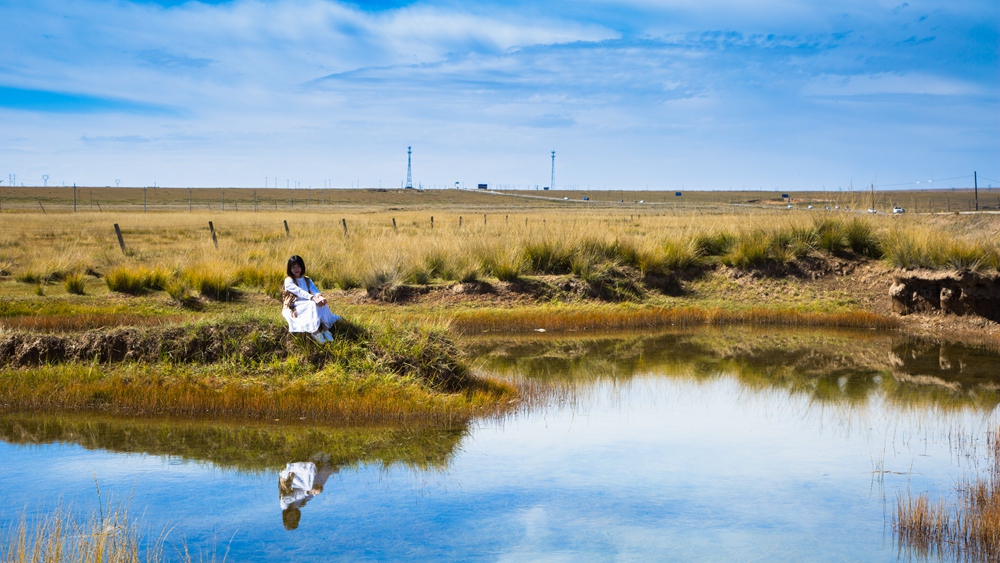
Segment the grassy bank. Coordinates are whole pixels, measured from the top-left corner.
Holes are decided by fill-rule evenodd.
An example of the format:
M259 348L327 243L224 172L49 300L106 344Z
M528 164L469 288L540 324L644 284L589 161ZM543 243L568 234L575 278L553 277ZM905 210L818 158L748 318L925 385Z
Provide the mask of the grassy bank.
M292 339L280 320L242 315L186 325L111 329L56 335L17 331L0 340L0 406L7 412L84 411L135 417L183 416L276 421L314 421L361 424L423 420L453 422L502 411L514 397L510 388L472 376L458 358L456 350L440 329L392 326L383 323L353 324L338 323L335 342L321 346L305 339Z
M87 213L68 215L57 223L27 214L5 215L6 228L0 238L0 274L19 281L41 295L52 285L61 285L69 293L93 292L91 280L99 279L113 291L125 294L165 291L180 304L198 294L212 301L238 299L241 288L276 295L288 255L299 254L306 258L309 274L325 289L363 288L383 296L400 284L424 285L443 282L488 280L513 281L523 276L571 275L598 289L595 296L612 300L642 298L630 283L669 291L679 274L720 264L741 270L781 270L809 258L880 260L893 267L957 268L996 271L1000 266L1000 217L989 215L969 217L874 217L837 213L812 214L762 210L742 210L716 214L631 213L618 211L515 209L497 208L494 212L469 216L460 211L345 212L337 215L295 215L289 237L282 228L287 215L274 213L244 214L185 213L129 214L113 217ZM111 223L120 223L127 248L124 255L119 249ZM212 220L219 244L216 249L207 225Z

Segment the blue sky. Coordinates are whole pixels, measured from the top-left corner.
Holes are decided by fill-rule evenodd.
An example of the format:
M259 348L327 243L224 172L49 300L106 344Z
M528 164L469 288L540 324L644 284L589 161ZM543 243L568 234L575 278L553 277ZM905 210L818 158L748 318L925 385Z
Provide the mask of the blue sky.
M414 181L428 187L485 182L523 187L548 184L551 149L556 151L556 187L692 189L834 189L868 185L964 186L974 170L996 186L1000 177L1000 4L993 0L925 1L665 0L519 2L263 0L197 2L169 0L0 0L0 164L0 180L16 173L19 182L94 185L243 186L277 185L396 187L406 178L406 146L413 145Z

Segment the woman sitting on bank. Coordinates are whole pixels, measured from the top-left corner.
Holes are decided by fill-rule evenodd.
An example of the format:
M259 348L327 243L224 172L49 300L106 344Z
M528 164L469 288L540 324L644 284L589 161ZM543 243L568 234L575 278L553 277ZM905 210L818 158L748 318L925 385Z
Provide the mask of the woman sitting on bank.
M286 270L287 276L284 282L282 314L289 324L289 331L293 333L300 332L308 332L319 344L334 340L329 330L340 317L332 313L327 306L327 300L305 274L306 269L303 259L297 255L293 255L288 261Z

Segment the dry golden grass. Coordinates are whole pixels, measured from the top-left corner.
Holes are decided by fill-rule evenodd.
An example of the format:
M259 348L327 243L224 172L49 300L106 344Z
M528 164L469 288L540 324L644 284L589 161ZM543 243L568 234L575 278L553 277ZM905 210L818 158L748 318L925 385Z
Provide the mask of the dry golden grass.
M573 263L609 260L644 271L688 267L708 249L710 237L726 241L725 260L736 266L749 267L761 259L786 261L805 252L846 249L848 232L824 227L837 222L862 221L883 244L893 265L921 264L933 267L998 268L1000 216L954 217L861 217L854 215L739 209L714 214L650 212L639 214L621 210L495 208L486 219L458 221L470 212L459 210L389 211L377 209L312 212L259 212L82 213L61 215L59 221L49 221L40 214L4 214L5 229L0 236L0 265L8 274L32 283L60 280L77 271L108 275L123 268L160 285L171 275L185 279L192 287L225 298L232 286L241 284L275 291L290 254L304 256L310 276L323 286L353 287L367 280L395 280L421 283L480 275L509 279L523 274L566 273L577 268ZM120 224L128 252L121 253L111 224ZM214 248L207 222L214 222L219 248ZM292 236L285 237L283 220L288 220ZM905 249L915 247L919 255L914 260ZM347 220L347 236L340 220Z
M756 308L741 310L727 310L719 308L668 308L639 306L591 305L571 307L540 307L509 309L479 309L458 311L448 314L452 329L465 334L476 334L484 332L521 332L541 329L554 332L590 330L615 330L670 326L737 324L889 329L899 327L899 322L895 319L863 311L840 313L820 313L791 310Z
M58 509L30 525L23 517L18 526L7 531L0 554L1 563L131 563L164 561L162 536L144 549L140 525L129 513L127 505L110 505L99 510L95 510L84 519L77 518L70 509Z
M958 500L954 505L941 501L933 504L925 493L915 497L908 493L898 497L894 520L894 530L901 547L923 557L936 556L963 561L1000 561L1000 429L988 434L986 447L988 451L988 467L985 474L965 478L959 483Z

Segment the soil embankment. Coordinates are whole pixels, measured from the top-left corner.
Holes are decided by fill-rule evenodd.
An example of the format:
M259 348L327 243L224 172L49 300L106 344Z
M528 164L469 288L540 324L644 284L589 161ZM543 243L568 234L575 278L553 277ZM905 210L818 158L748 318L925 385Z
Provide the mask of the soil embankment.
M913 271L895 275L895 281L890 290L894 310L903 315L915 313L938 313L962 316L978 316L1000 323L1000 275L971 272L955 272Z

